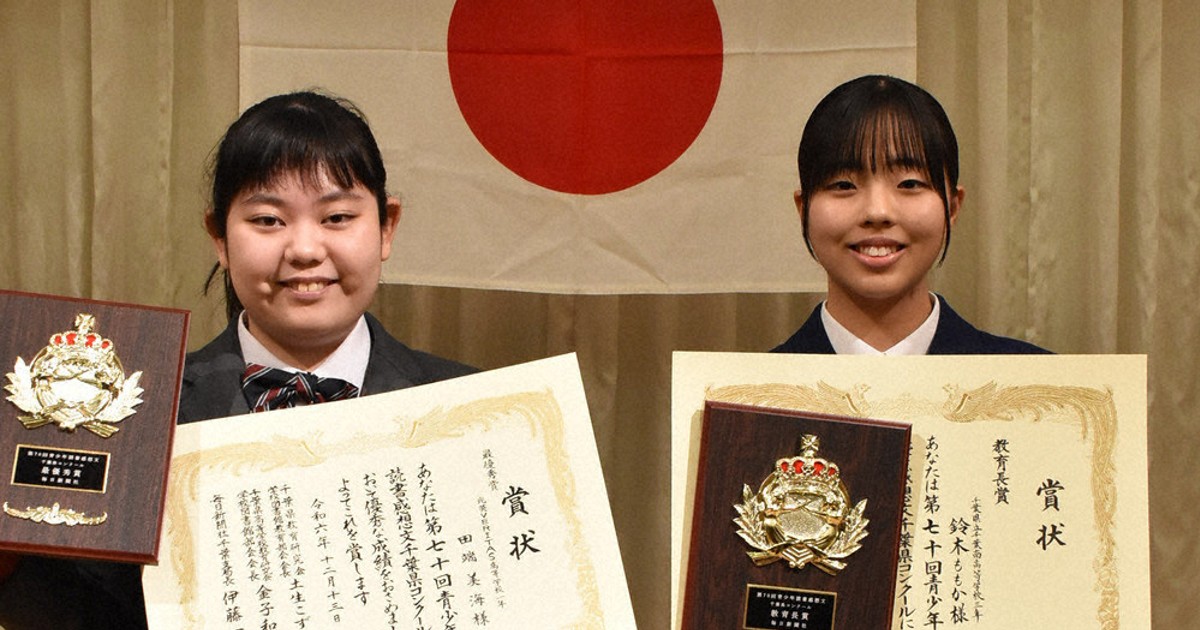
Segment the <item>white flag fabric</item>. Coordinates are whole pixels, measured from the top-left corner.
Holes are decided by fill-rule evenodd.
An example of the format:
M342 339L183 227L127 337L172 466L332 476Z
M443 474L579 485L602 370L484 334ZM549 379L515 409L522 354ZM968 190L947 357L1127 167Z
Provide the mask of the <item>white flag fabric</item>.
M805 250L792 194L797 184L795 150L806 118L817 101L838 83L868 73L890 74L912 80L916 64L916 2L738 0L438 0L336 3L313 0L243 0L239 6L241 103L244 108L272 94L316 87L353 100L366 114L378 138L391 177L389 185L404 205L397 241L383 278L396 283L566 293L680 293L824 290L824 275Z

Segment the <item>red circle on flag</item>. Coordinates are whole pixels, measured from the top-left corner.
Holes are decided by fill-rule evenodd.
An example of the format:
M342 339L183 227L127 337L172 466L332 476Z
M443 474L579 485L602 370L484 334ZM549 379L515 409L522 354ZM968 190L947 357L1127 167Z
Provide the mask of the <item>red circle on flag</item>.
M711 0L457 0L451 15L447 43L450 80L460 109L473 134L491 155L523 179L556 191L581 194L602 194L623 190L654 176L675 161L693 142L708 119L720 87L723 59L723 44L719 18Z

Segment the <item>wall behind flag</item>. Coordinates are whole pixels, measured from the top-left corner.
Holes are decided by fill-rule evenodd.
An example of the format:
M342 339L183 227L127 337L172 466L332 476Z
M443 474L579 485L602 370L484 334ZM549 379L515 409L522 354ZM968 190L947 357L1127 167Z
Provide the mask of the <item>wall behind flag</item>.
M914 79L916 67L916 2L877 3L864 0L819 3L674 0L665 2L548 0L373 3L351 12L318 0L241 2L241 99L243 108L275 93L318 86L357 102L377 132L394 188L405 204L395 253L385 269L386 281L412 284L587 294L824 290L824 276L803 248L794 204L796 141L811 108L832 86L861 73L884 73ZM840 21L844 15L856 15L852 29Z

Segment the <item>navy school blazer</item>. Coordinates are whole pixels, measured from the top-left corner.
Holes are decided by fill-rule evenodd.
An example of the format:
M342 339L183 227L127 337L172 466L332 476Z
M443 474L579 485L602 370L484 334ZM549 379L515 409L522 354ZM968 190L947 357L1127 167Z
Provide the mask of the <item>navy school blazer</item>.
M937 295L941 307L938 324L928 352L932 355L975 354L1049 354L1051 352L1025 341L994 335L977 329L956 313L942 296ZM784 353L836 354L825 331L818 306L795 334L770 352Z

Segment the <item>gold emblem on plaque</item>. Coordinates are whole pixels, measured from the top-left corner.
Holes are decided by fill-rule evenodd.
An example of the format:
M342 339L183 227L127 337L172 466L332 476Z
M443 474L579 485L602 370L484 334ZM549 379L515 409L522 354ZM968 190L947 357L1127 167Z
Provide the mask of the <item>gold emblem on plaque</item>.
M58 525L63 524L68 526L83 525L99 525L107 520L107 513L97 517L91 516L68 509L63 510L58 502L54 503L52 507L29 507L24 510L10 508L6 501L2 506L5 513L14 517L51 525Z
M810 564L833 576L846 566L844 559L859 549L869 521L863 515L868 500L864 499L853 506L837 465L818 456L820 440L812 434L801 437L800 455L777 460L774 472L763 481L756 494L744 483L742 503L733 505L739 516L733 521L739 528L737 533L754 549L746 553L760 567L784 559L791 568L800 569Z
M4 387L11 395L6 398L27 414L17 417L29 430L54 422L62 431L73 432L80 426L106 439L118 431L117 423L135 413L134 407L142 402L139 396L143 390L137 385L142 373L137 371L127 378L112 341L94 333L95 317L82 313L76 316L75 330L56 333L28 365L18 356L13 372L7 374L9 384Z

